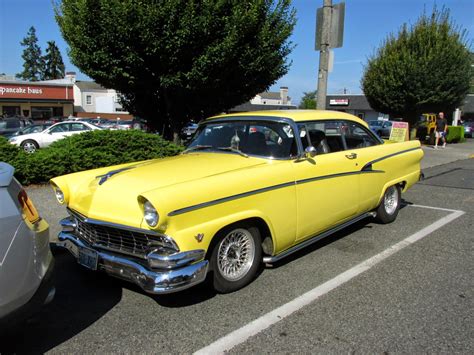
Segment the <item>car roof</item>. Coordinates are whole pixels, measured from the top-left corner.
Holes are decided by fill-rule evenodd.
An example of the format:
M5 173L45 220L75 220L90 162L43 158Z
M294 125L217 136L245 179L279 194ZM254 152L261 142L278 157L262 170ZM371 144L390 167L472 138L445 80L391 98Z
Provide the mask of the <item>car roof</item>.
M367 123L361 119L353 115L344 112L327 110L270 110L266 111L253 111L219 115L206 119L205 121L230 117L252 116L274 118L287 118L297 122L301 122L318 120L339 119L350 120L367 125Z

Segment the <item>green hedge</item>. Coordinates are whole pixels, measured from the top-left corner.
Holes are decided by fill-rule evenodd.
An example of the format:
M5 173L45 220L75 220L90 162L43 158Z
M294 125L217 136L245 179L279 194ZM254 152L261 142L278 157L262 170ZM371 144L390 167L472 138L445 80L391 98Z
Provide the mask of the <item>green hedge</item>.
M150 134L135 130L125 131L114 131L102 130L82 133L57 141L47 148L38 150L35 154L28 154L15 146L11 145L6 139L0 136L0 160L8 163L15 167L15 175L22 184L43 183L56 176L96 168L175 155L183 149L164 139L158 135Z
M446 139L448 143L458 143L463 142L465 141L464 132L464 127L462 126L448 126L448 133L446 137Z

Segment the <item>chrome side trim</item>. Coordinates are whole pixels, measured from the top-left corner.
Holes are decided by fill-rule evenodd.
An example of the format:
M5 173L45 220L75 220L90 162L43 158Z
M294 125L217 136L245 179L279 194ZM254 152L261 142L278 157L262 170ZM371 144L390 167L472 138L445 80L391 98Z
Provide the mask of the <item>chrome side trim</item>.
M362 170L367 169L369 165L371 165L389 158L402 154L420 149L422 148L420 147L415 147L417 148L412 148L402 151L394 153L388 155L371 161L365 164Z
M158 270L153 270L142 264L134 260L115 254L98 251L98 269L105 271L109 275L134 283L141 287L144 291L154 294L163 294L177 292L193 286L205 280L209 263L206 259L174 269ZM55 245L69 250L77 260L79 248L90 248L87 244L76 238L72 234L65 232L60 232L58 236L59 242Z
M274 263L302 249L330 235L351 225L359 221L368 217L374 217L376 212L367 212L326 231L316 235L286 250L281 253L274 256L269 256L263 257L263 263Z
M302 184L315 181L328 179L332 178L345 176L356 175L361 174L361 171L356 171L352 172L348 172L333 174L321 176L314 177L300 180L296 181L296 184ZM366 171L362 172L365 173L365 172Z
M169 217L174 216L196 210L230 201L237 199L243 198L248 196L261 193L286 187L295 185L295 182L289 182L250 191L230 196L210 201L198 204L173 211L167 214Z
M370 173L385 173L381 170L362 170L360 171L348 172L314 177L300 180L293 182L289 182L271 186L242 193L206 202L175 210L169 213L168 212L168 217L174 216L211 206L242 198L261 193L295 185L302 184L310 182L338 177Z

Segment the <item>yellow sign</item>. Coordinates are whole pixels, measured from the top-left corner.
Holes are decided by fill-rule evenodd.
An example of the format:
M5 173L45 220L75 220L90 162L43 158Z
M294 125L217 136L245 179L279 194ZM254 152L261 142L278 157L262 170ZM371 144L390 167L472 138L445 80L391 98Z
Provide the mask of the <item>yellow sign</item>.
M389 139L390 140L398 142L408 141L409 139L409 135L408 131L409 127L407 122L394 122L392 126L392 127Z

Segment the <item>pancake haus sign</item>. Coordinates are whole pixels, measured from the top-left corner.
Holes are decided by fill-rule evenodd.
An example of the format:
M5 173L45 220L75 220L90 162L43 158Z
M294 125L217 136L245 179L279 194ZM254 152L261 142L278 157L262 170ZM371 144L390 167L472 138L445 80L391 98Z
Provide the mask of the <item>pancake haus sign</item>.
M4 84L0 83L0 99L34 99L73 100L73 89L72 85L61 85L39 84L32 85L24 84Z

